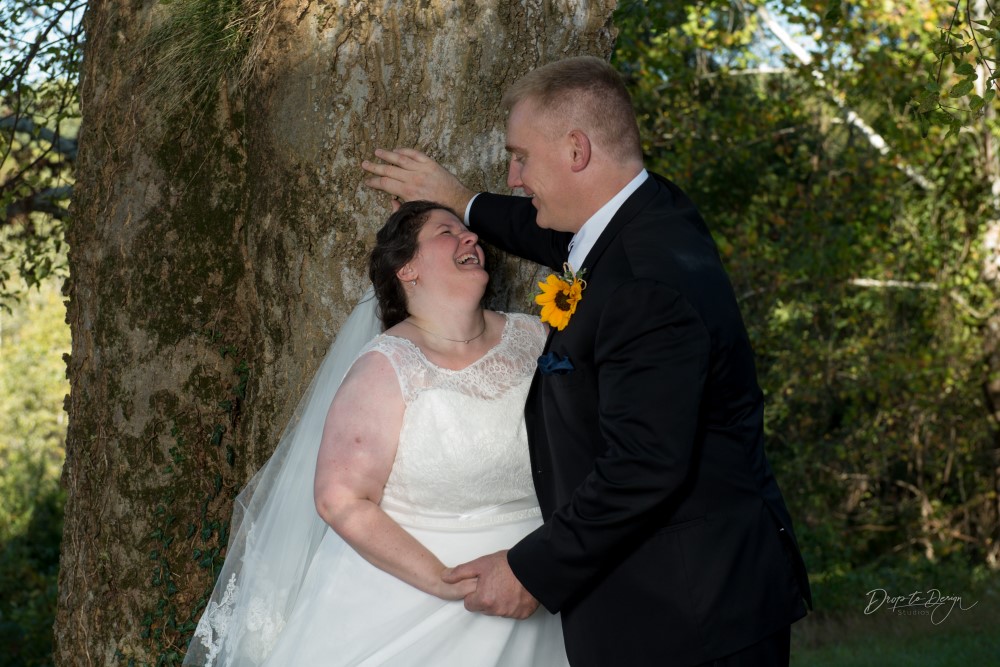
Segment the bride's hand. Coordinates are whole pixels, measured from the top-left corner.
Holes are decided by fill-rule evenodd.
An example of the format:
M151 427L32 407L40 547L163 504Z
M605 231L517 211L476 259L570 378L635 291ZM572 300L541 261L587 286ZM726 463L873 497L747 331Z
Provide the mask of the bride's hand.
M437 597L447 600L462 600L468 595L476 591L478 578L468 578L455 583L451 584L440 581L440 585L434 593Z

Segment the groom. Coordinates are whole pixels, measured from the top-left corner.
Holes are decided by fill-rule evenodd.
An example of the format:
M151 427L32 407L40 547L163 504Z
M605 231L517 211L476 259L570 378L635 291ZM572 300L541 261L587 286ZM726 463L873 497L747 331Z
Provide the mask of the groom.
M535 486L546 523L510 549L456 567L445 576L451 581L478 576L477 592L465 599L468 609L523 619L541 605L561 613L568 655L573 666L788 665L790 624L804 615L809 586L788 513L763 449L763 396L757 382L751 348L732 289L710 234L694 205L674 183L644 170L638 131L630 98L614 69L598 58L582 57L558 61L530 72L505 93L510 188L521 188L528 197L474 194L428 157L414 150L376 151L382 163L362 163L373 175L366 184L406 200L432 199L466 212L470 228L491 244L562 273L564 262L587 282L565 327L550 334L525 407Z

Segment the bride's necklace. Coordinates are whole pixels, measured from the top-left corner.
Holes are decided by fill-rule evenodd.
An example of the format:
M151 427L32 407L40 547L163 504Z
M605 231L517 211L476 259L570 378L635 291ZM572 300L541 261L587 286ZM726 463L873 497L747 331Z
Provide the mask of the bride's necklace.
M413 326L433 336L451 342L468 344L470 342L479 338L485 333L487 326L486 320L484 315L483 322L483 327L481 331L473 337L466 339L452 339L428 330L418 325L411 319L405 320Z

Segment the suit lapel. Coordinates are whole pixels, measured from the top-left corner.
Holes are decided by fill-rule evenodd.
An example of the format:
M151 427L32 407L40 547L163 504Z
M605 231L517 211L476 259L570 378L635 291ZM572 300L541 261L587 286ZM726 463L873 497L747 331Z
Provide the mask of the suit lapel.
M529 448L532 464L532 469L540 499L549 498L550 482L542 482L539 475L548 470L548 456L549 446L544 425L545 419L545 399L543 387L545 380L536 366L526 402L525 414L529 429ZM585 279L589 281L593 278L593 268L612 241L628 223L647 207L660 191L661 185L651 173L649 178L628 198L615 214L585 258L582 268L586 270ZM541 354L548 354L559 331L551 327ZM550 513L553 508L546 508ZM547 506L543 500L543 508Z
M595 244L588 253L583 263L582 269L586 272L584 278L589 281L593 278L593 269L600 257L625 225L643 210L657 194L661 188L656 175L650 173L648 178L639 187L622 205L598 238ZM542 353L548 353L555 337L558 333L556 329L550 328ZM538 375L536 370L536 382L532 385L537 384Z
M589 281L593 276L593 268L609 245L625 225L644 209L655 196L659 190L660 186L655 176L651 172L648 177L630 197L626 200L613 217L585 258L582 268L586 270L585 279Z

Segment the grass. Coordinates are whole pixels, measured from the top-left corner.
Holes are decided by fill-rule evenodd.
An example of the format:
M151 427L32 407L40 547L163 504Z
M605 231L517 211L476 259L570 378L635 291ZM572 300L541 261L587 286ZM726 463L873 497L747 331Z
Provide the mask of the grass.
M1000 588L995 584L971 594L960 591L941 591L949 595L961 595L964 612L957 606L942 620L944 607L935 614L933 623L929 614L903 615L901 611L895 613L885 606L869 614L864 613L869 597L860 595L856 611L847 610L830 614L814 613L793 626L791 667L962 667L1000 664Z

